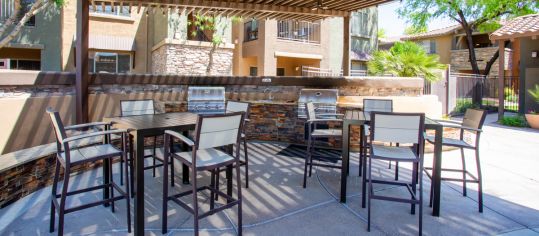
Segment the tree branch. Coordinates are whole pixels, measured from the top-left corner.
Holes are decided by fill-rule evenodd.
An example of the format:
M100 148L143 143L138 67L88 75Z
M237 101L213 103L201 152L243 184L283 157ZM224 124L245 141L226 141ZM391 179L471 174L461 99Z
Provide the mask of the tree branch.
M19 16L21 7L20 0L15 0L14 2L15 8L13 13L4 23L0 28L0 36L2 36L7 28L15 23L18 16Z
M483 75L484 74L486 76L489 74L492 67L498 58L499 58L500 52L499 50L495 52L495 53L489 60L486 64ZM503 48L505 48L509 45L509 41L507 41L504 43L505 47ZM502 69L504 68L499 68Z
M0 48L2 48L10 42L13 38L19 34L23 27L31 18L44 9L51 5L51 2L47 0L37 0L32 6L29 11L25 13L23 17L13 29L9 34L0 40Z

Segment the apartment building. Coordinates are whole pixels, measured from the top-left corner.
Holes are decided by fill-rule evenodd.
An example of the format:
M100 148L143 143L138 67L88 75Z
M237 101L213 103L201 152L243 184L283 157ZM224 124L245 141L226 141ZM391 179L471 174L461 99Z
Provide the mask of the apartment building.
M232 37L235 43L233 70L234 75L269 76L295 76L315 74L326 75L338 75L342 73L343 53L343 18L331 18L315 22L306 22L286 20L252 20L233 26ZM353 71L366 69L365 64L370 58L370 54L377 46L377 8L373 7L358 12L353 15L351 21L351 67Z
M399 40L408 41L412 41L419 44L424 48L427 53L439 55L441 63L450 65L451 71L458 73L472 73L472 69L469 60L468 45L465 34L460 25L455 25L418 34L403 36ZM486 64L498 50L498 44L489 40L489 32L481 32L477 31L472 34L478 65L481 70L485 68ZM506 49L505 53L507 60L505 69L509 74L512 69L512 63L513 53L511 49ZM493 66L489 74L497 75L499 68ZM496 61L494 65L498 65Z
M333 18L315 22L282 21L272 20L251 20L233 21L229 18L221 17L217 18L215 32L206 30L202 31L193 24L197 12L178 11L156 9L148 10L142 7L90 5L89 47L89 72L180 74L201 75L209 73L213 75L303 75L313 67L317 74L338 75L342 73L343 41L343 18ZM0 50L0 57L4 63L4 69L23 69L53 71L75 71L76 14L76 1L67 1L62 8L51 8L37 15L9 46ZM365 70L365 62L370 59L370 54L377 46L377 8L373 7L354 13L351 20L351 71ZM212 42L214 37L219 37L221 42L217 47ZM5 19L11 13L2 9L1 16ZM7 5L14 0L0 0ZM212 65L208 67L211 56Z

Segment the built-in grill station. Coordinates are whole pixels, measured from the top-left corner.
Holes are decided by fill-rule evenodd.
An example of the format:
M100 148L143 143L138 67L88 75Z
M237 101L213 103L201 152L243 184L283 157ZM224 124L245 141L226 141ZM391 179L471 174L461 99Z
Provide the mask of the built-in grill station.
M189 87L187 99L188 103L188 111L199 114L217 114L225 112L225 87Z
M337 111L338 89L302 89L300 92L300 96L298 102L298 118L307 118L305 103L312 102L315 106L317 113L330 114L335 114Z

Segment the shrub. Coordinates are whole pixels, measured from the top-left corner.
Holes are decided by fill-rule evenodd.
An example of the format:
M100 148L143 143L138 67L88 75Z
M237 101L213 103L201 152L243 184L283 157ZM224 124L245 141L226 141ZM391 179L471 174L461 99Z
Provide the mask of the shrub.
M456 105L454 109L451 113L453 115L457 115L464 114L467 109L472 108L477 108L479 107L470 100L472 99L458 99L456 103Z
M506 126L517 127L528 127L525 117L524 117L520 115L516 116L505 116L498 122L501 124Z

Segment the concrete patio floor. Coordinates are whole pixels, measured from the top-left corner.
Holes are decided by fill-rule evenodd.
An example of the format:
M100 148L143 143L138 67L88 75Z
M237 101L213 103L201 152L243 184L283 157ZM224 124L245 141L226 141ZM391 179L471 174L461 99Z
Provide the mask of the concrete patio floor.
M358 175L357 153L352 155L351 172L348 181L348 193L347 204L340 204L337 199L339 192L339 171L316 167L306 189L301 188L303 174L303 154L300 150L278 156L287 145L271 143L250 143L250 189L244 189L243 233L249 235L417 235L418 215L410 215L410 205L374 200L372 210L373 228L369 234L366 230L367 209L361 208L361 179ZM430 188L430 180L424 177L424 235L539 235L539 139L539 132L529 129L517 129L504 127L491 123L495 117L489 116L481 144L481 154L484 183L485 209L482 214L477 211L477 198L476 185L468 184L468 197L462 197L462 185L444 182L442 186L441 218L431 216L432 209L428 207L428 192ZM0 210L0 235L48 235L50 196L50 188L44 188L5 208ZM116 213L111 213L110 209L99 206L66 215L65 235L127 235L125 215L125 202L119 201L116 206ZM161 203L162 177L153 178L150 171L146 171L146 235L161 235ZM201 220L201 235L234 235L236 231L236 207ZM175 204L169 202L169 235L192 235L193 218L187 212ZM93 170L72 178L71 190L101 182L101 170ZM99 199L102 192L92 192L72 197L68 206ZM460 167L459 151L450 151L443 154L444 167ZM376 162L372 175L393 177L393 170L388 170L386 162ZM375 189L383 194L407 196L407 189L380 186ZM401 165L400 174L401 179L410 179L410 166ZM473 153L466 151L469 170L474 170ZM208 208L207 194L199 197L203 210ZM181 184L178 176L175 192L189 187ZM431 166L432 155L426 155L425 166ZM207 175L200 175L200 181L209 180ZM116 170L115 179L120 178Z

